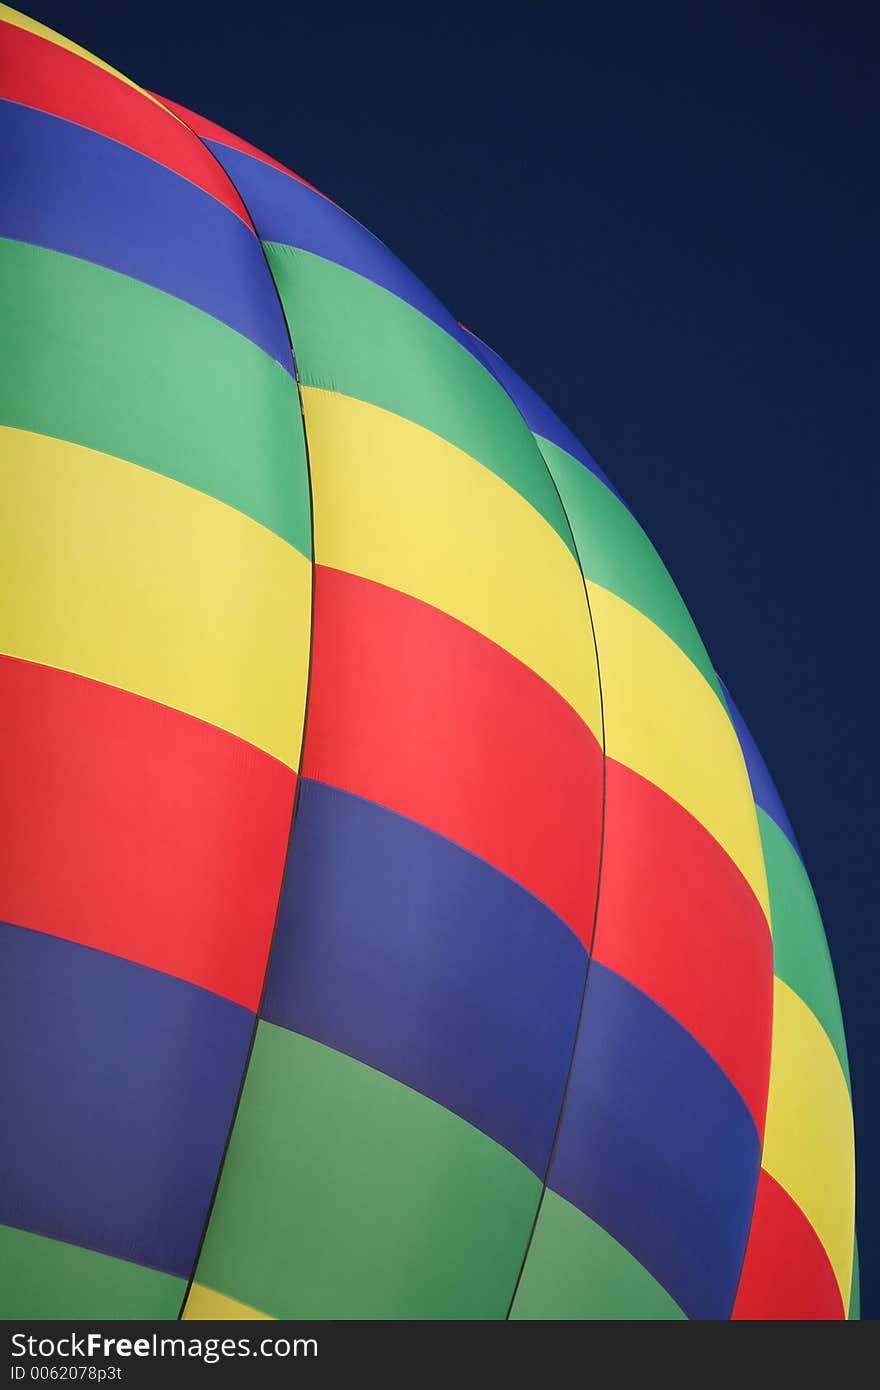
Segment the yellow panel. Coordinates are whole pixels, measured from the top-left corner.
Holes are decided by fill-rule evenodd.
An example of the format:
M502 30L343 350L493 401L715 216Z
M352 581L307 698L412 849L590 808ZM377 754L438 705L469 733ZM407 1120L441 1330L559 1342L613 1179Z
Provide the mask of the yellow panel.
M222 1320L226 1321L247 1320L274 1320L268 1315L195 1282L190 1290L182 1316L182 1320Z
M743 756L729 717L703 677L673 641L638 610L600 586L589 583L590 602L596 630L604 705L607 754L660 787L699 820L731 857L753 889L770 923L766 876L754 804Z
M313 487L316 562L379 582L431 604L487 636L539 674L569 702L600 739L601 729L595 658L582 577L575 559L556 533L517 492L468 455L426 429L382 409L345 396L313 388L302 389Z
M0 19L18 27L71 52L107 72L117 79L140 93L162 109L167 110L159 101L131 80L83 48L53 30L4 4L0 3Z
M794 991L777 977L774 988L774 1013L769 1096L762 1165L796 1202L818 1234L834 1270L846 1308L849 1300L853 1253L855 1189L854 1139L851 1104L847 1084L834 1049L816 1017Z
M299 753L308 665L311 566L297 550L235 509L162 475L81 446L27 432L2 427L0 439L0 652L73 671L179 709L232 732L294 767Z

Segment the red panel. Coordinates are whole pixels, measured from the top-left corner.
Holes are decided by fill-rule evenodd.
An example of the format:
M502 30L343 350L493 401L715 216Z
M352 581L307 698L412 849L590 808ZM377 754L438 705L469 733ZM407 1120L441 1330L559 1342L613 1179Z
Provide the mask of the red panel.
M169 109L173 111L202 139L214 141L257 159L305 185L323 197L328 197L306 180L255 146L226 130L222 127L190 110L182 105L174 102L163 96L157 98Z
M0 656L0 919L84 944L183 978L253 1009L257 1008L275 915L287 845L295 781L294 773L271 757L211 725L126 692L49 667Z
M752 1225L738 1292L732 1316L735 1320L843 1320L845 1313L839 1288L827 1255L815 1231L793 1199L763 1168L760 1173Z
M594 957L628 979L691 1031L739 1089L763 1135L769 1079L773 985L772 943L766 920L753 892L731 859L697 820L652 783L609 758L606 771L606 823L600 903Z
M23 104L71 121L116 140L162 164L203 189L252 226L244 204L214 156L180 121L157 106L155 102L93 63L64 48L15 25L0 21L0 97Z
M588 943L594 910L600 831L602 755L594 736L566 702L526 666L474 630L422 602L375 583L319 565L315 573L315 614L312 677L303 773L393 809L447 837L512 877L553 909Z

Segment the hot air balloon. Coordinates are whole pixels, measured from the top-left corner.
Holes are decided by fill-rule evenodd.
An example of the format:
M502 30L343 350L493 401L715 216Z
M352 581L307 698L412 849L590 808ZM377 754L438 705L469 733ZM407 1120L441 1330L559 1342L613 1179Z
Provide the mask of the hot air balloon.
M0 264L5 331L0 390L3 582L0 586L0 907L3 995L0 1307L5 1318L709 1319L858 1317L852 1116L845 1039L822 923L794 835L769 775L656 551L606 476L553 412L360 223L264 152L125 77L42 25L2 6Z

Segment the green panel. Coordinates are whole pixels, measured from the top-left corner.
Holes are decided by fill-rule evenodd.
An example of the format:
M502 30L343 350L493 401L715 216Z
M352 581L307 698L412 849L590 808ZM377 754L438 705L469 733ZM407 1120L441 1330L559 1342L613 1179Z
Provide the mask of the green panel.
M289 246L266 243L265 248L290 326L299 377L303 385L330 390L376 405L434 432L473 457L524 496L572 548L569 529L555 489L532 436L512 402L490 373L444 330L384 288L332 262Z
M623 1247L602 1228L559 1195L547 1189L511 1315L515 1319L568 1320L684 1320L684 1312L650 1273Z
M663 630L692 661L721 699L720 685L696 627L672 579L650 540L628 510L594 474L562 449L546 439L535 436L557 486L570 521L586 577L628 602Z
M455 1115L393 1079L323 1045L261 1021L216 1203L196 1275L198 1282L276 1318L363 1319L504 1318L540 1194L539 1179L505 1149Z
M149 468L215 497L250 516L288 540L307 556L311 555L308 483L301 415L296 383L275 361L248 340L191 305L128 277L60 253L0 238L0 318L16 327L0 349L0 423L74 442Z
M785 834L771 817L756 807L767 874L773 935L774 971L807 1005L822 1025L836 1052L849 1086L850 1079L843 1023L831 959L818 906L804 865Z
M0 1317L7 1320L160 1320L177 1318L186 1286L185 1281L140 1265L7 1226L0 1226Z
M860 1297L860 1270L857 1238L854 1243L853 1263L849 1304L847 1317L851 1320L859 1320L861 1316Z

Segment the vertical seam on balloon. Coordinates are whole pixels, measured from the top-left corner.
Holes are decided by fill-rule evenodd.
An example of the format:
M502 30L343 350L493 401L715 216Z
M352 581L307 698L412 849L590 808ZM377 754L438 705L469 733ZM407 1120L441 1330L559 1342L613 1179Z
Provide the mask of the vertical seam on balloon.
M553 473L536 439L507 389L487 362L483 361L483 365L505 393L528 431L538 455L551 483L563 514L582 581L595 659L599 697L602 757L601 802L599 844L595 901L583 985L570 1057L556 1124L543 1176L541 1191L505 1315L505 1321L510 1318L522 1279L547 1191L550 1172L557 1149L585 1014L585 1008L598 919L604 852L606 812L606 766L607 762L604 702L598 641L590 600L588 583L569 515Z
M520 1266L505 1316L509 1321L523 1276L548 1187L550 1174L558 1145L584 1020L598 918L605 844L607 763L604 704L598 643L589 596L589 589L572 531L572 537L581 572L596 661L602 740L602 776L599 851L595 903L582 992L570 1059L555 1129L542 1182L542 1188ZM568 515L560 495L560 503L571 531Z
M212 1219L229 1149L239 1112L257 1035L288 869L302 785L302 765L305 745L313 667L315 604L315 546L314 503L308 433L301 386L291 329L265 247L243 196L215 153L180 117L176 116L208 153L241 200L251 222L275 295L285 328L290 350L302 426L309 500L310 534L310 607L308 659L301 739L296 765L296 781L285 856L273 926L267 953L260 996L254 1016L253 1025L239 1084L203 1225L193 1258L190 1272L176 1319L182 1320L195 1279L203 1248Z
M773 1046L773 1019L775 1008L775 943L772 930L772 910L769 892L769 873L760 830L760 822L757 816L758 804L754 796L751 777L741 740L735 726L730 705L730 693L716 671L716 677L722 693L722 703L733 728L743 759L758 827L758 842L761 848L761 857L764 868L767 891L768 908L770 915L767 925L770 932L773 984L771 991L771 1007L770 1054L768 1058L768 1103L769 1099L769 1085ZM767 1106L765 1106L763 1126L760 1135L758 1166L745 1243L728 1319L732 1319L741 1285L753 1229L760 1177L762 1170L767 1117Z
M767 1107L765 1107L763 1127L761 1131L757 1173L746 1238L743 1248L742 1258L728 1318L732 1319L740 1289L751 1239L761 1174L763 1170L763 1157L765 1142L767 1118ZM775 1010L775 943L771 932L771 949L774 957L773 972L773 987L771 991L771 1007L770 1054L768 1058L768 1107L769 1105L769 1091L770 1071L772 1067L773 1039L773 1025ZM767 867L762 844L761 852L765 867L765 875ZM768 903L769 901L769 875L768 877Z

